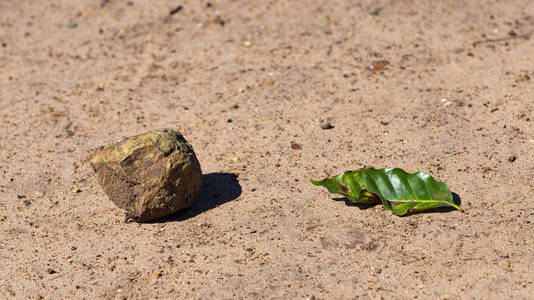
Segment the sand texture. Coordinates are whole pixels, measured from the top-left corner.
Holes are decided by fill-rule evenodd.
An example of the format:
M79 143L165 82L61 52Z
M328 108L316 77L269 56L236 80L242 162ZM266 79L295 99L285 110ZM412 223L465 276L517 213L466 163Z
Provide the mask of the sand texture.
M53 1L3 0L0 8L0 299L416 299L533 299L534 287L534 1L514 1L291 1L211 0ZM101 188L89 160L99 146L159 128L179 130L194 149L203 173L198 199L190 208L157 221L142 224L124 222L124 211L116 207ZM465 212L441 210L398 218L381 206L348 205L344 199L308 182L367 166L401 168L409 172L423 171L446 183L459 197Z

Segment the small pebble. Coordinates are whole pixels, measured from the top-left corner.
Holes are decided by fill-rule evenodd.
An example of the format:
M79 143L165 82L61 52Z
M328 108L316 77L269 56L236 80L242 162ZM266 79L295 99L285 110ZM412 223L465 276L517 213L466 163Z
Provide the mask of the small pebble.
M31 201L29 200L24 200L23 203L24 206L29 206L31 203Z
M169 14L169 15L173 15L177 13L183 9L183 7L184 6L180 5L170 11Z
M508 158L509 163L510 162L514 162L517 158L517 156L513 155L509 157Z
M519 80L520 82L524 82L530 80L530 76L526 75L528 74L524 74L520 76Z
M302 150L302 146L300 144L292 142L291 144L291 148L294 150Z
M319 124L321 128L325 130L333 128L333 127L329 121L325 119L324 119L320 121L320 124Z
M49 274L53 274L58 273L56 271L50 268L49 268L45 271Z
M379 60L371 63L368 67L370 70L374 71L378 71L382 69L386 66L390 64L391 63L387 60Z
M17 198L19 199L23 199L27 197L25 195L21 195L17 194Z
M378 16L380 13L382 9L383 8L377 8L373 10L370 12L371 17L372 16Z

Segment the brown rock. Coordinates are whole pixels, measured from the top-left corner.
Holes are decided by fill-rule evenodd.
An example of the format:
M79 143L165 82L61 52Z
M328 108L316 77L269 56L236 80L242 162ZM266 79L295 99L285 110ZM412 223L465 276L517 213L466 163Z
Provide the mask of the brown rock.
M159 129L139 135L127 138L114 144L107 146L93 154L90 163L97 174L99 182L111 201L120 208L126 210L126 219L132 219L138 222L150 221L173 213L192 205L201 186L202 174L200 166L192 147L179 132L171 129Z

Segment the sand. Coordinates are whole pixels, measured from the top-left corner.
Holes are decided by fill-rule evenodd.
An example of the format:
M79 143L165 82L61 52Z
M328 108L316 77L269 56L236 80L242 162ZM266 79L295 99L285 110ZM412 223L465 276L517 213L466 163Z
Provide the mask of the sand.
M534 292L534 7L533 1L215 1L23 1L0 1L0 299L70 299L352 299L532 299ZM204 184L194 207L160 221L146 224L125 223L123 213L108 200L87 160L96 148L123 137L165 127L178 129L193 146L202 166ZM400 167L410 172L424 171L447 183L467 212L441 211L397 217L381 206L348 206L345 201L308 182L365 166ZM390 61L381 70L369 70L369 66L380 59ZM329 121L334 128L321 129L321 119Z

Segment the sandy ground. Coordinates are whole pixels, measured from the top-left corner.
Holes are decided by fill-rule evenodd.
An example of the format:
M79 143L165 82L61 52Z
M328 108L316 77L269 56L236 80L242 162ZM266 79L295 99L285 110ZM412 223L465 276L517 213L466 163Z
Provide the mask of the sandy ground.
M89 299L265 298L366 299L534 299L534 1L211 1L26 1L3 0L0 9L0 298ZM194 208L151 224L123 223L123 214L104 194L87 160L93 149L121 138L164 126L179 129L195 149L202 166L205 182ZM307 182L366 165L428 172L457 192L466 211L436 212L397 217L379 205L371 207L352 206ZM370 71L368 65L383 58L391 63L380 70ZM335 128L322 130L319 119L328 119Z

